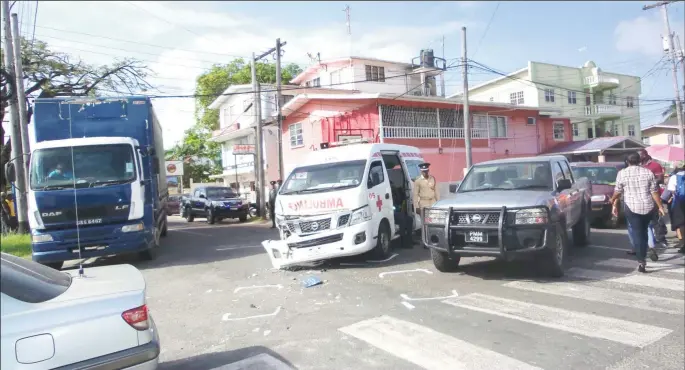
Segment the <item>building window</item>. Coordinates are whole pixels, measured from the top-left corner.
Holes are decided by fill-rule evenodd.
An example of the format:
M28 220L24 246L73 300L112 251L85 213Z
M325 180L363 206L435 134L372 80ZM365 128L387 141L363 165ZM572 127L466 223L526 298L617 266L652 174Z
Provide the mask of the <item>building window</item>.
M565 130L564 123L562 122L554 122L553 125L553 132L554 140L559 141L564 141L565 139Z
M680 135L676 134L669 134L668 137L668 145L680 145Z
M567 98L568 96L568 104L577 104L576 92L574 91L568 91Z
M296 124L292 124L289 126L290 144L291 148L301 147L305 144L303 142L302 123L294 123Z
M611 128L611 132L613 136L619 136L619 125L613 122L611 124L610 122Z
M366 79L366 81L368 81L385 82L385 74L384 67L365 65Z
M635 129L635 125L628 125L628 135L632 137L634 137L636 133Z
M338 70L330 73L330 80L331 80L330 84L332 85L336 85L341 83L340 74L340 70Z
M586 106L590 106L592 104L592 100L590 95L586 95L585 99L586 103Z
M528 117L527 120L527 125L535 125L536 123L536 118L534 117Z
M648 143L650 142L649 137L642 137L642 140L643 144L647 145L651 145Z
M320 82L320 78L318 77L312 80L312 87L319 87L321 86Z
M617 95L611 94L609 96L609 104L612 105L616 105L616 96Z
M495 101L494 100L494 97L490 97L489 100L491 102Z
M634 106L634 97L630 96L627 96L626 99L626 106L629 108L633 108Z
M305 82L305 87L311 87L311 83L312 82L309 81Z
M472 122L473 120L473 129L485 130L487 129L488 134L490 138L507 138L507 122L506 117L500 116L473 115ZM472 137L482 138L486 138L484 131L482 136L475 136L480 134L479 132Z
M523 91L521 91L519 92L511 93L510 96L510 103L513 105L520 105L524 104L524 95Z
M579 127L578 123L573 123L572 126L572 133L574 137L578 137L579 135Z
M555 102L554 89L544 89L545 99L546 102L554 103Z

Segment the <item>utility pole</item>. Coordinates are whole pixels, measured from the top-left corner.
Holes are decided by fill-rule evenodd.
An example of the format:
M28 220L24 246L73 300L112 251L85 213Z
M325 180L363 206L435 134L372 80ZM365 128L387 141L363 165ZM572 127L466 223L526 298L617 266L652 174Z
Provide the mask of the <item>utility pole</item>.
M661 7L661 11L664 18L666 34L670 57L672 65L673 81L675 92L676 114L680 139L681 148L685 151L685 125L683 119L683 107L682 102L680 99L680 88L678 84L678 78L677 76L678 72L676 60L676 53L674 45L673 36L670 27L668 16L667 5L675 1L663 1L643 7L643 11L657 7Z
M23 66L21 50L21 42L18 25L18 18L16 13L11 14L12 20L13 38L14 42L13 46L14 52L16 86L17 92L19 123L19 127L21 138L23 157L25 167L26 183L28 183L28 168L30 152L30 148L28 130L28 118L26 106L26 99L23 78Z
M348 42L349 56L352 56L352 45L351 26L351 22L350 9L349 5L346 5L345 9L342 10L346 13L346 23L348 38Z
M277 132L278 136L279 179L285 182L284 175L283 159L282 136L282 89L281 62L282 46L286 46L286 42L281 44L279 37L276 41L276 73L277 95L276 101L277 107L277 122L278 128Z
M445 79L444 76L444 72L440 74L441 88L441 95L444 99L446 95ZM446 61L445 52L445 37L443 34L442 39L442 56Z
M468 170L472 165L471 136L471 128L469 111L468 78L467 48L466 27L462 27L463 39L462 73L463 75L463 96L462 94L464 117L464 133L466 157L466 166Z
M256 64L257 60L254 53L252 54L251 69L251 74L254 98L253 106L255 111L256 145L255 146L255 163L257 180L256 193L256 202L258 206L260 216L264 217L265 213L264 188L264 171L262 149L263 145L262 132L261 106L260 102L261 98L260 85L257 80L256 69Z
M15 83L13 96L9 99L10 127L12 150L10 161L14 161L15 173L16 205L18 225L18 232L24 234L29 232L26 192L26 179L24 162L22 152L19 117L19 113L17 97L17 92L18 88ZM8 0L2 0L2 11L5 22L4 25L4 33L6 49L4 55L6 72L14 77L15 73L12 35L11 28L10 6ZM14 78L8 79L13 82Z

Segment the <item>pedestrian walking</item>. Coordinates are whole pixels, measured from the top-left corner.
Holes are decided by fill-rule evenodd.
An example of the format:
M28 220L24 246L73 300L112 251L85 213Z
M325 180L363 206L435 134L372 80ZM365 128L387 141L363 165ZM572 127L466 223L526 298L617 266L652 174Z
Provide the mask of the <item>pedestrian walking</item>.
M650 170L654 174L657 184L657 189L661 194L662 190L660 186L664 184L664 179L665 171L663 167L651 157L645 149L641 149L638 153L640 157L640 161L642 166ZM658 261L658 256L654 248L659 244L657 236L659 236L659 225L661 218L658 214L655 213L652 220L650 221L648 238L649 246L649 257L654 261Z
M670 221L672 231L676 231L676 235L679 241L680 248L677 252L681 253L685 253L685 244L683 240L685 236L685 166L680 166L670 176L664 193L662 199L667 198Z
M414 208L419 215L423 216L422 210L426 207L430 207L439 200L439 193L437 189L437 181L429 172L430 163L423 163L418 166L420 170L421 175L415 179L414 183L413 196ZM424 244L424 248L427 249L427 248Z
M633 153L628 156L628 166L620 171L617 176L614 193L611 199L613 215L618 216L618 201L621 196L625 204L625 213L626 221L629 226L629 231L632 235L632 241L638 263L638 272L646 272L646 258L648 246L648 229L656 211L662 217L665 213L657 187L657 180L652 171L642 166L639 153Z
M272 187L270 191L269 198L269 208L270 214L269 214L272 221L272 227L270 228L276 228L275 206L276 198L278 190L278 182L276 181L271 181L270 183Z

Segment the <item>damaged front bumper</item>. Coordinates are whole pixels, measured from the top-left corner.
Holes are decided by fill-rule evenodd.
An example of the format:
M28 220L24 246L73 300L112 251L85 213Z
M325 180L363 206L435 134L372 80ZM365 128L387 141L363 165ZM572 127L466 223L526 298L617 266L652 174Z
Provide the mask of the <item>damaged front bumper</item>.
M269 257L274 268L282 268L310 262L362 254L374 248L376 244L377 232L372 226L372 222L363 222L355 225L333 230L300 236L292 234L282 240L267 240L262 243Z
M546 249L554 228L549 210L545 207L534 206L511 209L504 207L481 209L473 209L449 208L444 222L438 223L424 222L422 228L422 240L425 246L446 253L451 257L460 256L491 256L506 259L537 252ZM518 217L516 212L530 212L524 217ZM519 219L526 221L519 223ZM426 221L432 221L429 217ZM430 212L431 208L425 211Z

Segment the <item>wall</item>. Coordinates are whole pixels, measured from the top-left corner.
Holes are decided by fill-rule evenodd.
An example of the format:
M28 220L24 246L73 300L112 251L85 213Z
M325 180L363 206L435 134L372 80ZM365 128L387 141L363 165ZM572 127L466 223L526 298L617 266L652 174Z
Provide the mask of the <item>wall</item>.
M528 72L522 72L509 78L504 78L487 86L473 91L469 91L469 100L475 101L490 102L492 97L492 102L506 104L511 104L510 93L524 91L524 106L536 106L538 99L538 90L529 83L521 80L528 80Z
M355 82L354 89L367 93L379 93L402 94L420 84L420 75L403 76L412 71L405 64L398 64L386 63L375 61L353 60L353 81L366 81L366 73L365 66L368 65L384 67L385 82L370 81L366 82Z
M652 128L647 131L642 132L642 137L649 137L649 145L668 145L668 135L678 135L678 129L660 128Z

